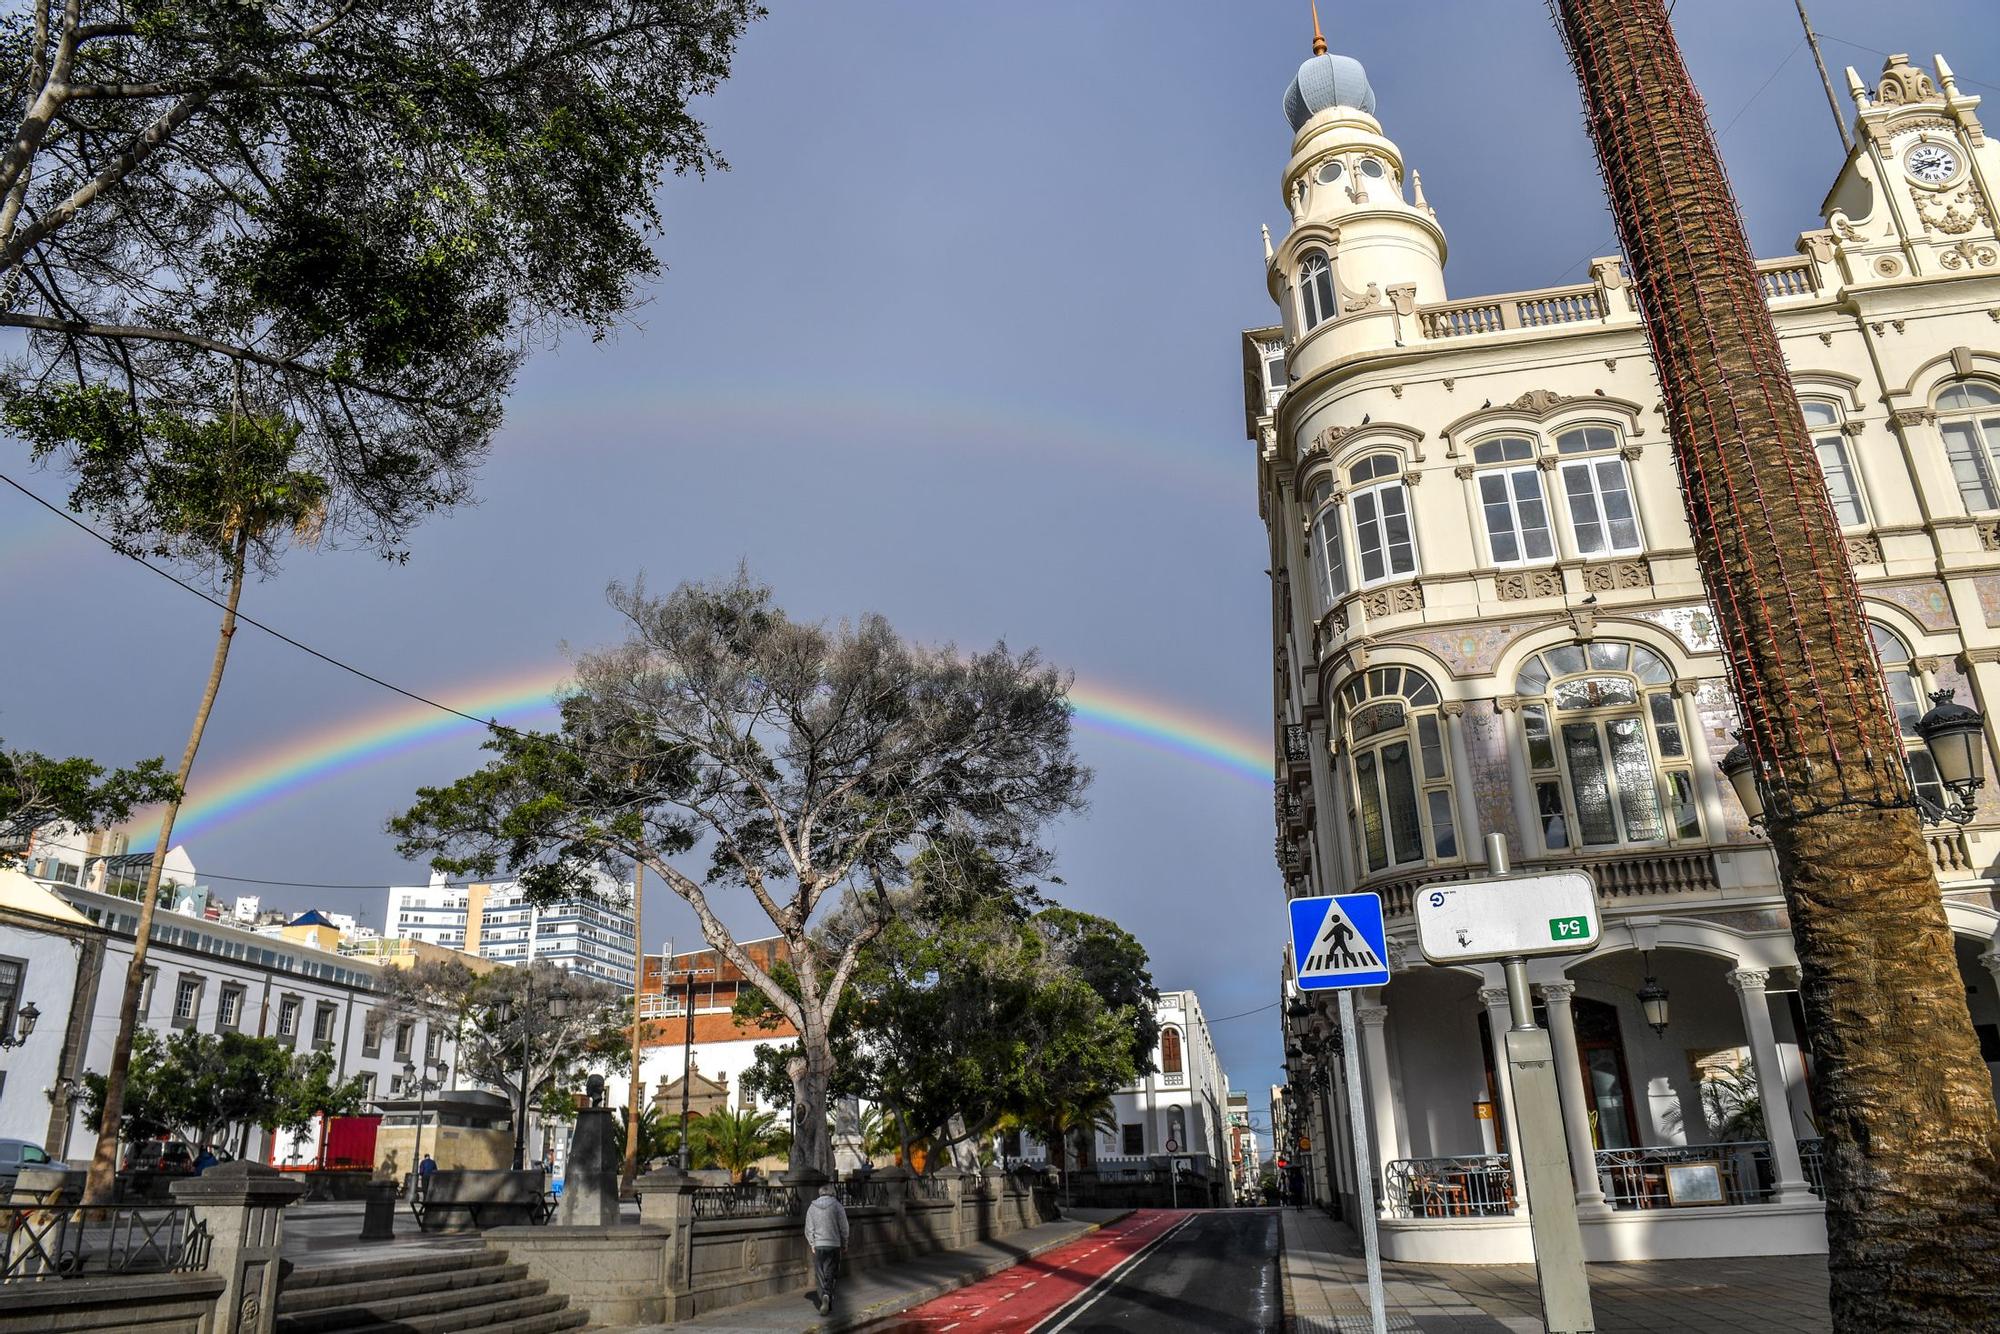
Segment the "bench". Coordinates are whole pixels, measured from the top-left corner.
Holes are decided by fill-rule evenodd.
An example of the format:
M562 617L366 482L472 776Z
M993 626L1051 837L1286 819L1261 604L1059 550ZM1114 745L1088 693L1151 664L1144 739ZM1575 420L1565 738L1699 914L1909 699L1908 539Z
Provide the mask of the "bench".
M409 1207L421 1231L466 1231L493 1227L546 1224L555 1212L555 1202L540 1171L481 1171L441 1169L415 1179Z

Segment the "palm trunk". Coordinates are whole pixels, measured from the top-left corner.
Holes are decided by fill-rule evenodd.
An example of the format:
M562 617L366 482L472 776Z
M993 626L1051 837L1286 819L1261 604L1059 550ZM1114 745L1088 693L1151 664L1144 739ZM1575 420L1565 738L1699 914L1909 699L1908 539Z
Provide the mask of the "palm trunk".
M119 1024L106 1077L98 1139L86 1182L84 1201L91 1204L110 1203L114 1190L124 1097L161 876L181 801L178 795L166 805L142 894L133 952L121 1002ZM239 532L232 550L227 597L211 668L176 777L180 792L184 795L199 747L219 689L237 621L237 612L244 582L250 533L247 527Z
M1660 0L1551 0L1584 91L1587 114L1651 341L1698 558L1724 644L1745 737L1767 789L1768 817L1800 963L1817 1113L1828 1152L1827 1213L1835 1325L1845 1331L1989 1329L2000 1298L2000 1121L1970 1021L1951 937L1918 823L1857 591L1717 149Z

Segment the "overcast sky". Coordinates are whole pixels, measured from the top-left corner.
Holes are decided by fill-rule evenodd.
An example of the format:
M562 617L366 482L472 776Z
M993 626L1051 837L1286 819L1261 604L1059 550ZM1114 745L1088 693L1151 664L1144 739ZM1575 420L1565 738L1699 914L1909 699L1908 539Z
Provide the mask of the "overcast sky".
M1251 447L1242 437L1238 331L1274 319L1262 282L1258 224L1281 230L1280 176L1291 142L1279 99L1310 42L1305 0L771 2L740 50L733 79L700 110L732 171L663 189L665 273L636 325L602 344L579 339L538 355L521 378L472 508L430 523L401 568L350 552L304 554L244 598L250 614L396 682L457 703L483 682L523 680L616 633L602 586L641 572L660 587L749 563L795 614L824 618L873 609L922 639L1039 647L1097 697L1138 697L1210 734L1269 744L1269 598ZM1367 65L1384 127L1418 171L1450 241L1449 290L1463 296L1580 281L1590 256L1613 253L1612 228L1558 39L1538 0L1342 5L1322 5L1331 44ZM1089 814L1056 831L1069 904L1116 917L1145 942L1161 986L1197 988L1211 1021L1273 1004L1285 924L1267 780L1088 725L1079 746L1098 773ZM211 609L0 492L0 735L11 745L118 760L179 751L213 643ZM1841 148L1789 0L1678 0L1676 24L1716 126L1760 255L1788 255L1836 174ZM221 876L358 885L419 882L381 830L418 784L452 779L477 760L469 728L403 748L191 832L188 851L218 892L261 892ZM192 789L316 734L359 735L396 700L248 630L238 641ZM2000 91L2000 32L1989 0L1900 4L1815 0L1829 63L1875 74L1886 51L1944 52L1969 92ZM1224 1065L1261 1112L1281 1056L1275 1012L1266 1010L1216 1027ZM351 911L380 922L382 890L262 888L267 904ZM645 938L694 940L691 917L650 892ZM26 476L54 499L60 478Z

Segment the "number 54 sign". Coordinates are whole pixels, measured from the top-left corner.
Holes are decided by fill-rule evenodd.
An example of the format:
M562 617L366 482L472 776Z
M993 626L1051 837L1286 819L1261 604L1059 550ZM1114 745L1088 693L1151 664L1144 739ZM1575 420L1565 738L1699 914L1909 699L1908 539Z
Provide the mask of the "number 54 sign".
M1427 961L1444 964L1486 961L1506 958L1580 954L1595 948L1601 936L1594 884L1584 871L1561 871L1540 874L1438 883L1421 888L1415 896L1419 946Z

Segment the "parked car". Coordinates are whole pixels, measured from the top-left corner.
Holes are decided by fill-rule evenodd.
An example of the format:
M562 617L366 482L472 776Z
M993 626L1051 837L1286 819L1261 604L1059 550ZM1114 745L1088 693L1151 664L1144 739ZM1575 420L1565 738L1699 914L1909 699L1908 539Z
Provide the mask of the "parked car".
M51 1164L51 1158L41 1146L30 1141L12 1138L0 1138L0 1203L10 1197L21 1168Z
M197 1152L192 1144L179 1140L146 1140L133 1144L128 1150L120 1172L137 1174L144 1173L168 1175L191 1175L194 1171Z

